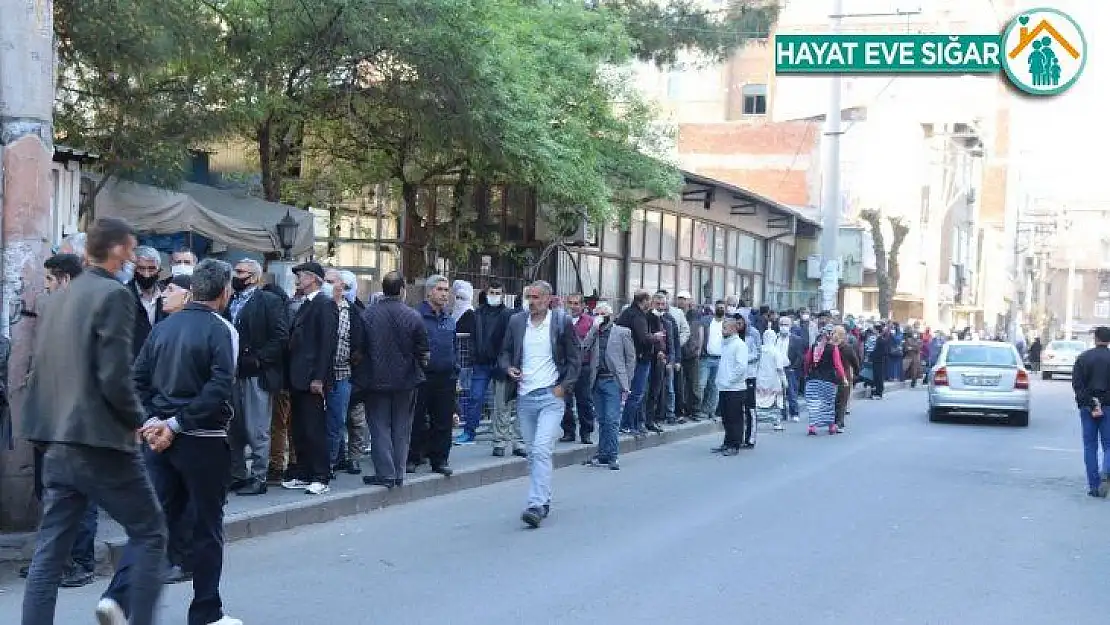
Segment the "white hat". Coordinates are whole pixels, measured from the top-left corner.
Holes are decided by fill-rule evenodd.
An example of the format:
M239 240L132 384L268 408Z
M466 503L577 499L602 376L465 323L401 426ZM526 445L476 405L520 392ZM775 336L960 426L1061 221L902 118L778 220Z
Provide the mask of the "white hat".
M692 298L691 293L688 291L681 291L677 293L676 297L680 299L684 299L691 300Z

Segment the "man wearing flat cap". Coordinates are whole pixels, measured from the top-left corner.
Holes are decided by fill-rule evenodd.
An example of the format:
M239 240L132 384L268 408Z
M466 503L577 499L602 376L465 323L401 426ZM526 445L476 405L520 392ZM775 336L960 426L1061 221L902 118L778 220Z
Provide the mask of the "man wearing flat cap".
M311 495L319 495L330 491L331 464L329 460L325 404L328 384L334 380L333 371L339 319L338 309L331 297L321 292L324 283L325 271L317 262L307 262L294 267L298 288L305 296L290 325L288 355L291 408L291 436L293 446L296 450L296 462L290 465L282 485L285 489L302 490Z

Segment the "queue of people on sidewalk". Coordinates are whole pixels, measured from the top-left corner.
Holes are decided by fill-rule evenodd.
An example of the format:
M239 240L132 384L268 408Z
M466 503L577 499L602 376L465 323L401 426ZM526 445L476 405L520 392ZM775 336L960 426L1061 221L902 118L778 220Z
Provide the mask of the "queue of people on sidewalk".
M624 309L578 293L556 298L550 283L530 283L516 308L511 308L503 285L491 280L479 293L466 282L435 274L419 284L424 300L414 308L405 303L406 281L396 271L384 275L380 290L365 302L352 273L308 262L295 266L296 291L286 295L253 259L201 261L187 248L172 253L168 272L158 251L139 246L125 221L103 218L82 238L46 262L48 291L28 383L25 437L36 445L36 473L46 511L25 597L24 624L51 623L57 587L91 583L98 508L120 520L130 539L119 569L97 609L102 623L152 622L151 583L193 580L189 625L236 625L239 621L224 614L219 592L226 495L260 496L273 484L314 497L327 493L339 473L360 475L366 450L374 471L360 477L364 484L396 489L423 467L449 478L453 445L474 444L486 406L490 407L493 455L526 457L532 474L522 522L537 528L551 512L552 455L558 441L598 445L587 465L619 470L620 435L645 436L688 421L721 418L726 436L716 451L728 457L755 446L759 423L781 432L807 408L807 434L844 432L851 387L861 378L880 396L891 335L890 326L857 327L852 317L750 308L733 296L700 309L689 292L637 291ZM905 374L920 376L922 340L910 331L901 346L912 358ZM89 396L102 398L95 407L81 404Z

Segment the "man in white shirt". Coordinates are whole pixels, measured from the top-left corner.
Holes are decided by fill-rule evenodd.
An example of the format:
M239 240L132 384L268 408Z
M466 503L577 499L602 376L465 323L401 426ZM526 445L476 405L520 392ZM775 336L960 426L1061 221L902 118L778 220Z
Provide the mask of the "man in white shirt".
M722 419L725 433L723 444L711 451L727 456L737 455L741 447L745 442L745 412L749 390L746 383L749 357L747 342L738 336L740 321L733 318L726 318L723 324L724 346L717 373L716 384L719 390Z
M530 472L530 483L527 504L521 520L536 529L549 514L551 498L552 456L561 425L566 397L572 393L581 368L581 347L569 315L560 310L549 310L553 290L546 281L537 281L528 287L525 293L527 309L514 315L509 322L500 357L500 366L517 385L517 405L518 419L527 449Z
M712 419L716 417L718 402L718 390L716 384L717 372L724 343L723 326L726 315L726 302L719 299L715 304L713 317L704 319L702 323L703 341L703 347L699 375L700 382L703 386L701 411L708 418Z

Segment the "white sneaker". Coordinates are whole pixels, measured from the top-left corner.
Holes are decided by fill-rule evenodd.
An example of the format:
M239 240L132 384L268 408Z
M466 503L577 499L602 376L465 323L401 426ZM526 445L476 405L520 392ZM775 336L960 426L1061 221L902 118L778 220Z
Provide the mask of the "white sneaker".
M210 625L244 625L242 620L225 615L219 620L209 624Z
M281 486L286 489L295 490L300 490L304 489L310 485L309 482L298 479L290 479L282 482Z
M305 493L312 495L321 495L330 492L330 486L326 484L318 482L314 482L305 487Z
M127 625L127 619L121 607L115 600L108 598L103 598L98 602L95 613L99 625Z

